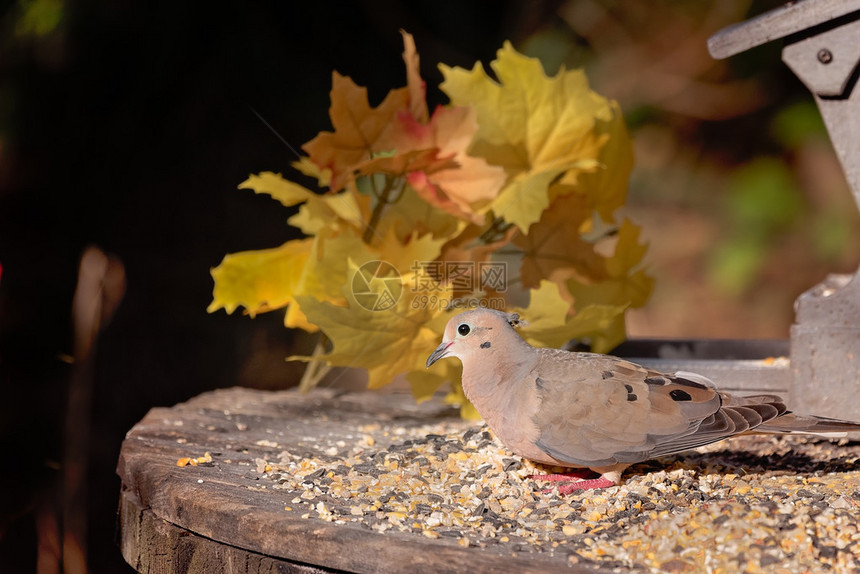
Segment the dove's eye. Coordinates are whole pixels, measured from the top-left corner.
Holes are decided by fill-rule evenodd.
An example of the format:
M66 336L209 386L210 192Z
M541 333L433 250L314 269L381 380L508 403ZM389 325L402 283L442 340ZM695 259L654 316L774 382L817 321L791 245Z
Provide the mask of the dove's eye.
M465 336L469 334L470 332L470 328L468 324L460 324L457 329L457 331L461 336Z

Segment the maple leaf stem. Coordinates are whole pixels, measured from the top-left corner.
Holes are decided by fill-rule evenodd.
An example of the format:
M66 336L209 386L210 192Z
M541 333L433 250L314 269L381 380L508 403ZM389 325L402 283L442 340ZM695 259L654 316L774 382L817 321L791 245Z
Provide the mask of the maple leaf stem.
M370 219L363 233L362 240L366 244L370 245L375 234L375 229L387 205L397 202L403 194L405 187L405 179L401 177L397 177L392 179L386 177L386 182L381 192L377 190L375 180L372 176L370 179L371 191L377 200L377 202L372 211Z
M331 369L331 365L323 361L317 360L313 360L308 362L299 384L298 388L300 392L305 393L315 388L323 378ZM320 337L314 350L311 356L316 357L324 354L329 343L329 339L324 333L320 333Z
M496 217L484 232L479 236L478 240L486 245L494 242L501 238L514 224L509 223L500 217Z

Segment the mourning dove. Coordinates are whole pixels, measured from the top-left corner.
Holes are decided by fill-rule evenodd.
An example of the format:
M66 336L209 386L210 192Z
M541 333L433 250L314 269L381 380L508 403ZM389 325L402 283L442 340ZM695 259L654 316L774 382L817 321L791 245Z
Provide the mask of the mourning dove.
M513 329L520 323L518 315L478 308L458 314L448 322L442 342L428 358L427 367L445 357L458 357L463 365L462 385L466 396L502 442L517 455L542 464L579 469L568 473L532 477L538 479L569 482L558 487L562 495L577 489L604 488L618 484L622 472L631 464L701 446L751 431L773 433L828 433L860 430L860 423L795 414L787 410L783 398L769 394L739 397L718 390L708 378L692 373L664 374L612 356L533 347ZM600 478L587 479L596 472Z

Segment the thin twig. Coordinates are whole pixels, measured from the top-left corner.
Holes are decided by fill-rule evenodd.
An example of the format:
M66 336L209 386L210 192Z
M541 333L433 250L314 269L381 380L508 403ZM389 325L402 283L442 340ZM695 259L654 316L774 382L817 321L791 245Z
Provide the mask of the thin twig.
M370 220L363 233L362 240L366 244L370 245L376 226L380 220L386 206L397 201L402 195L405 185L403 178L396 178L392 180L386 177L386 183L381 193L377 192L373 175L371 175L370 180L372 191L377 200L377 202L372 211Z
M298 388L300 392L305 393L310 391L315 388L331 369L331 365L323 361L314 359L308 362L299 384ZM329 341L326 335L322 333L311 356L318 357L324 354Z

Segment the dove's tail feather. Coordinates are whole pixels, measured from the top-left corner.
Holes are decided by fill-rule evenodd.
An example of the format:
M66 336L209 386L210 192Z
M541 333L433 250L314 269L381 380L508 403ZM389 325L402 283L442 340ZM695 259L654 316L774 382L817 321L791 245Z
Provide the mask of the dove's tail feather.
M799 415L788 410L783 399L777 395L766 394L750 396L739 396L719 392L722 403L717 411L690 428L688 432L662 438L649 452L629 451L616 452L613 456L615 461L629 463L672 454L719 441L739 434L802 434L833 438L845 437L849 431L860 432L860 423L808 415ZM559 460L566 460L563 453L557 454L540 446Z
M759 432L791 434L808 434L832 437L845 436L846 432L860 432L860 423L856 422L810 415L804 415L788 411L778 417L764 423L755 429Z
M777 413L773 413L769 416L763 416L760 425L750 424L751 433L802 434L816 435L828 437L837 437L844 436L848 432L860 432L860 422L849 421L845 420L794 413L786 408L784 401L781 397L774 395L738 396L721 393L723 400L723 408L734 409L752 408L761 409L760 405L766 405L776 408Z
M721 406L717 411L690 428L688 432L662 438L657 445L646 453L639 451L630 453L624 452L614 453L615 460L626 462L637 462L651 458L672 454L723 440L736 435L760 432L759 429L782 416L788 411L781 397L774 395L735 396L728 393L720 392Z

